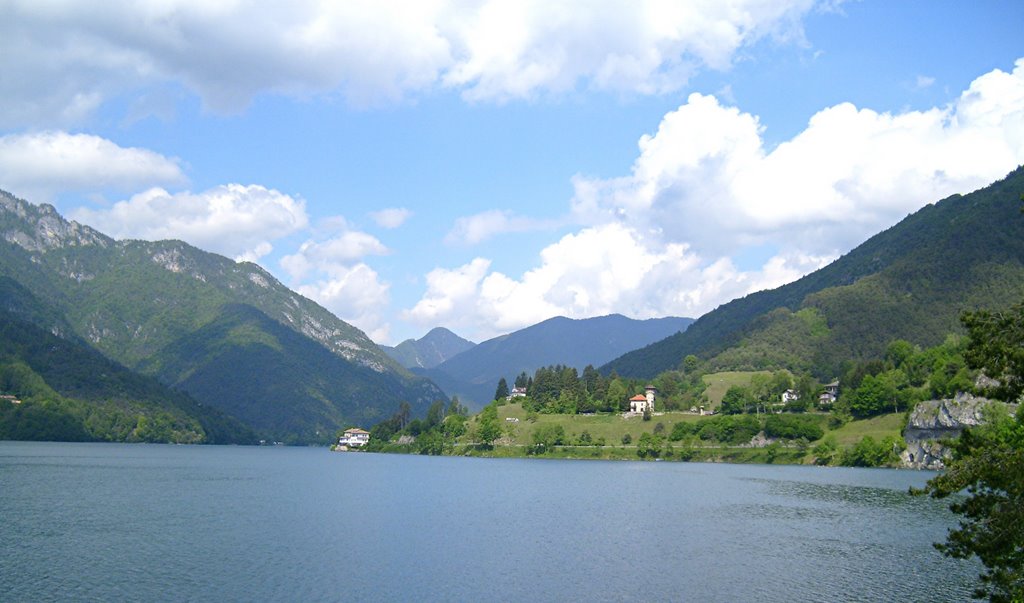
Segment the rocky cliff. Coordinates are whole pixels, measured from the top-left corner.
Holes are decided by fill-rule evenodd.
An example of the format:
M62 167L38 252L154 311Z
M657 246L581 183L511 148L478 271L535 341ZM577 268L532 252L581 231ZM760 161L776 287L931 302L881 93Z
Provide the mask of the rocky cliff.
M901 455L901 466L908 468L937 470L944 468L951 452L944 442L958 437L965 428L983 424L990 405L1003 403L965 393L959 393L952 399L931 400L919 403L913 410L904 433L907 448Z

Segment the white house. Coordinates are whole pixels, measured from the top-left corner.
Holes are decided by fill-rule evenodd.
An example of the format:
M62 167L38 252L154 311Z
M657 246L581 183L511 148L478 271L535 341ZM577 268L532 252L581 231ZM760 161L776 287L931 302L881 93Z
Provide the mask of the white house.
M521 397L526 397L527 391L525 387L513 387L510 393L507 397L506 400L510 401L514 398Z
M788 403L792 401L798 401L800 398L798 394L795 390L791 389L786 389L781 395L781 402L784 404Z
M352 428L345 431L338 442L338 446L355 447L360 447L367 444L369 442L370 434L369 432L359 428Z
M656 388L649 384L645 389L645 395L638 394L629 399L630 407L630 412L641 413L648 411L653 412L656 392Z

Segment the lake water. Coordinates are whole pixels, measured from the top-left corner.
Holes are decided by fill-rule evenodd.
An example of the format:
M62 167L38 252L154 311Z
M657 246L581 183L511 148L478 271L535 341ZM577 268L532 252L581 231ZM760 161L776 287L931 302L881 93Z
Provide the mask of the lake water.
M932 474L908 471L709 464L484 459L332 453L324 449L0 442L0 601L423 601L953 601L968 600L979 566L945 558L931 547L957 521L942 502L905 494L909 485L921 486Z

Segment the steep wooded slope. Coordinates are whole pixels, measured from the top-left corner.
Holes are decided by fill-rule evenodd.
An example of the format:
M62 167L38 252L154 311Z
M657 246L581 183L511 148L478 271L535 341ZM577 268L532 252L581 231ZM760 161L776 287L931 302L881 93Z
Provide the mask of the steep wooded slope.
M904 338L923 345L932 345L959 328L958 317L961 310L984 306L1002 306L1019 299L1024 291L1024 217L1020 213L1020 197L1024 187L1024 169L1019 168L1001 181L967 195L956 195L924 208L872 238L828 266L787 285L734 300L701 317L684 332L623 356L602 367L602 371L646 378L675 366L689 353L711 360L719 368L755 368L783 366L813 370L822 376L834 371L841 360L877 356L892 338Z

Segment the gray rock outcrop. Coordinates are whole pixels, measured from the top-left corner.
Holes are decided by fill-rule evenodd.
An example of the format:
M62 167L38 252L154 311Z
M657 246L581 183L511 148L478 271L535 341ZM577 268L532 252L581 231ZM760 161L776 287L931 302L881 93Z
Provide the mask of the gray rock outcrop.
M932 400L919 403L912 411L907 427L903 433L908 447L901 455L901 465L908 468L937 470L943 468L951 453L943 441L957 438L965 428L983 424L986 420L986 409L992 404L1003 404L962 392L951 399Z

